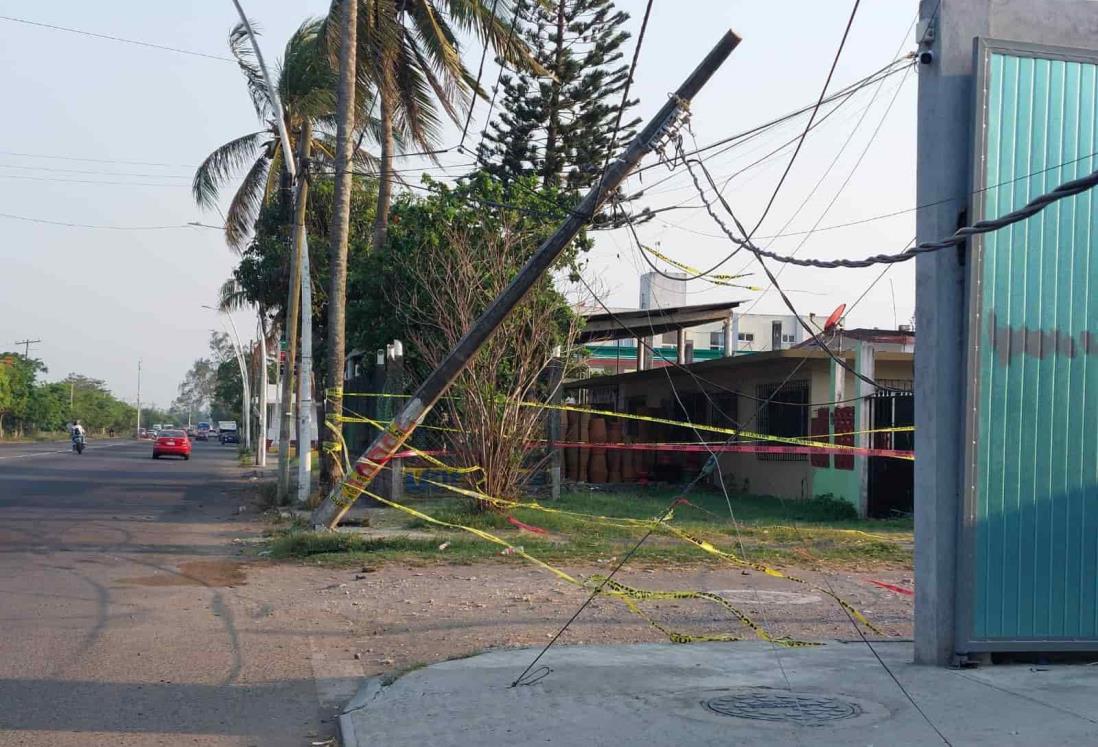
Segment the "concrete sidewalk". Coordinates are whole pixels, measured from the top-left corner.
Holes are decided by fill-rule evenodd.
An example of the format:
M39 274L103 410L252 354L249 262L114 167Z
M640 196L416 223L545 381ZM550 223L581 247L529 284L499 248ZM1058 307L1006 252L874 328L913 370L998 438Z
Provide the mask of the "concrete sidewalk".
M554 648L542 660L552 671L532 686L509 687L537 653L530 649L505 650L438 664L411 672L385 687L377 680L367 681L339 719L345 747L372 745L513 747L536 744L619 746L632 745L785 745L838 746L965 745L1098 745L1098 665L1016 665L954 671L913 666L911 643L875 643L878 654L926 715L925 719L863 643L834 643L807 649L776 648L758 641L729 644L647 645Z

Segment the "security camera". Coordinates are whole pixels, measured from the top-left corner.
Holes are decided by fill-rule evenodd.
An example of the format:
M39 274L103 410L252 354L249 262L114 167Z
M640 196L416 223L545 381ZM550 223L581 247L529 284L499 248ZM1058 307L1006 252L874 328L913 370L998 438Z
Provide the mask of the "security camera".
M928 65L932 63L934 59L933 51L927 50L919 53L918 58L919 63L923 65Z

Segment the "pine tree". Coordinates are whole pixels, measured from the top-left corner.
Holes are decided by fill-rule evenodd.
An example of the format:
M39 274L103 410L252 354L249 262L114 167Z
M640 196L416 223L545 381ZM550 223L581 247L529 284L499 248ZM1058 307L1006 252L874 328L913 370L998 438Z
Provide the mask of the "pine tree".
M491 123L477 154L482 167L508 184L519 176L536 175L544 187L557 187L570 194L589 188L596 182L612 147L619 151L633 136L640 120L626 117L636 100L626 102L619 132L613 134L629 69L622 49L630 34L623 29L629 14L616 9L612 0L518 0L517 6L523 20L521 32L539 63L552 73L552 77L536 77L528 73L506 74L501 77L502 98L498 118Z

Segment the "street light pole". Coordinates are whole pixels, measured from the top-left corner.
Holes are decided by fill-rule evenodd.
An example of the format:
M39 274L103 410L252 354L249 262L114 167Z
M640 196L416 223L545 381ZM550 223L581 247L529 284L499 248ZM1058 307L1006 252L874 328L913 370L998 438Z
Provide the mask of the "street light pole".
M300 287L295 289L291 283L290 294L298 293L300 298L301 359L299 371L298 420L299 477L298 494L299 501L308 496L311 461L310 443L312 426L311 337L312 310L307 237L303 223L304 203L307 198L307 174L304 173L308 157L311 134L307 122L302 129L301 171L294 162L294 154L279 93L270 75L250 22L242 7L240 0L232 0L250 40L270 98L283 152L283 164L297 188L294 237L297 275ZM279 487L279 500L283 498L288 487L288 447L280 442ZM283 396L283 406L288 408L290 394L288 390L292 381L292 360L288 360ZM287 314L286 338L293 338L298 332L290 323L291 314ZM282 412L282 418L290 417L288 412Z
M257 402L258 402L258 436L256 444L255 461L256 466L265 466L267 453L267 397L268 381L266 335L266 321L261 309L258 315L259 367Z
M139 358L137 370L137 420L135 438L140 439L141 427L141 382L142 362Z
M251 401L249 376L241 344L235 323L229 313L207 305L202 307L221 314L223 327L226 317L231 327L231 340L242 378L242 414L244 437L244 448L249 450L251 446L250 431L250 409ZM226 328L227 333L230 328Z

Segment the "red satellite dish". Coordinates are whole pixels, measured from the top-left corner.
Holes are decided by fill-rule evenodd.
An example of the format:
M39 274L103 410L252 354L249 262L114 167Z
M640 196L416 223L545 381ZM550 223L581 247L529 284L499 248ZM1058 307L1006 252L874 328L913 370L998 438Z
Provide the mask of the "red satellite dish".
M831 332L837 327L845 312L846 308L846 304L841 304L830 315L825 322L824 327L824 332Z

